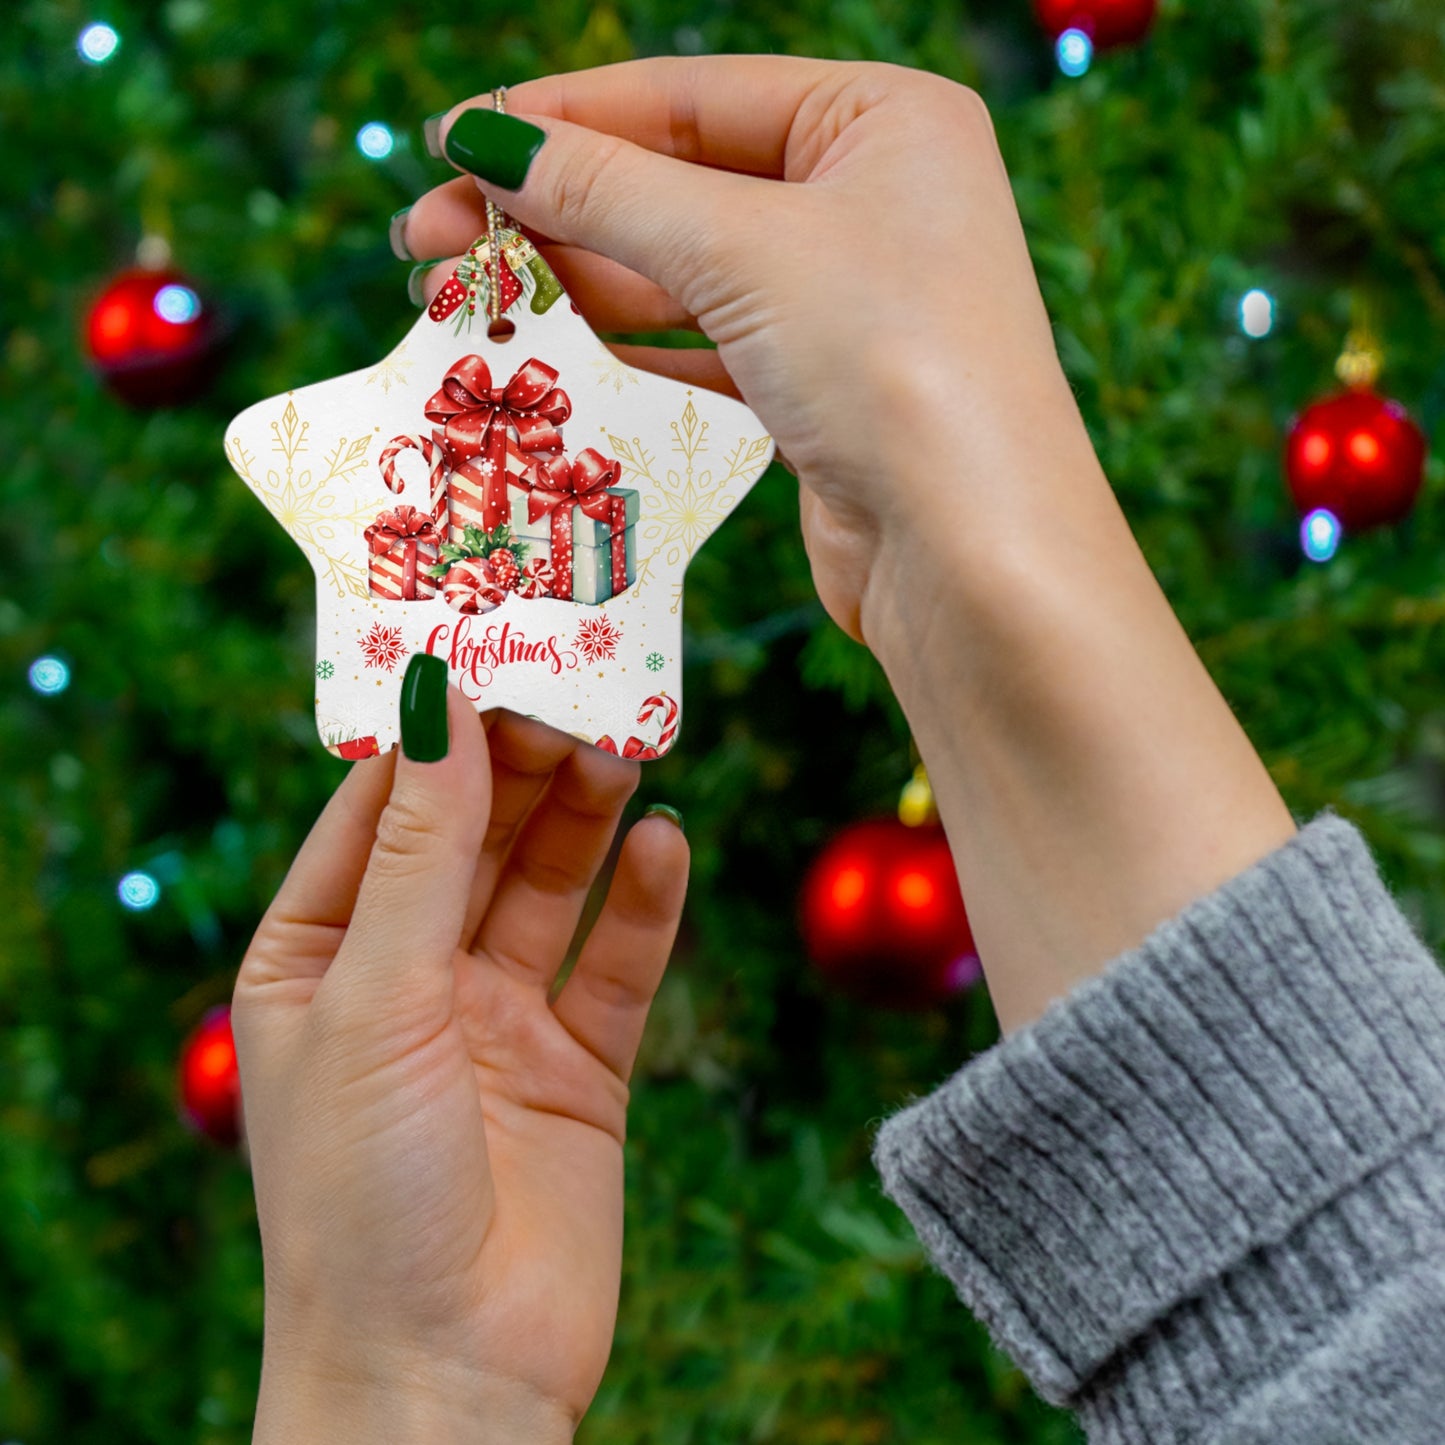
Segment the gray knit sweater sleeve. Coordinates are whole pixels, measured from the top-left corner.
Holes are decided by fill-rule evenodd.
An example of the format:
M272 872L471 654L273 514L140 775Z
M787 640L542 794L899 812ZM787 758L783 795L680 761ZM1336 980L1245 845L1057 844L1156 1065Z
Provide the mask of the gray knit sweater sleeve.
M1273 853L1157 928L1139 947L882 1125L873 1154L888 1194L903 1208L937 1266L1047 1400L1077 1409L1094 1445L1437 1445L1445 1440L1445 977L1387 891L1364 839L1352 825L1326 811Z

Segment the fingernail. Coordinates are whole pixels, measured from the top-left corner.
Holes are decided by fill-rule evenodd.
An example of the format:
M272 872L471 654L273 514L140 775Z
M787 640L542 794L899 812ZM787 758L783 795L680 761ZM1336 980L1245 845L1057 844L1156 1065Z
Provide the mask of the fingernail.
M439 264L443 257L424 261L413 267L408 276L407 287L407 296L414 306L421 307L427 303L422 282L427 271Z
M546 132L531 123L491 109L473 108L462 112L448 132L445 143L446 158L459 167L508 190L521 188L532 162L546 138Z
M406 206L395 212L389 220L389 243L394 255L401 261L412 261L416 259L410 252L405 241L406 219L412 207Z
M447 112L443 111L425 118L422 126L425 148L431 156L437 159L444 159L440 137L440 125Z
M676 826L680 832L685 832L683 817L677 809L663 803L653 803L646 808L644 816L649 817L656 815L664 816Z
M444 758L448 752L447 689L448 667L440 657L418 652L411 657L402 683L400 713L402 753L409 759L421 762L432 762Z

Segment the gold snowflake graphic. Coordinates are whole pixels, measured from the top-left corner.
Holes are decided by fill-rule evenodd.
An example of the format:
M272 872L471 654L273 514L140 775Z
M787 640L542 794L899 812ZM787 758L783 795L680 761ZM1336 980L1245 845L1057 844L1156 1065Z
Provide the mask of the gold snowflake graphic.
M597 374L597 384L601 386L611 383L618 395L629 385L639 385L639 375L634 369L610 353L604 350L603 356L589 363Z
M367 377L367 386L379 381L383 394L388 394L393 385L408 385L408 378L405 373L415 364L405 356L406 341L404 341L375 367Z
M307 555L320 563L321 576L343 597L350 594L365 598L369 595L364 553L356 544L357 533L376 517L376 502L359 503L341 493L337 484L352 482L367 462L374 438L370 435L354 439L340 437L324 458L324 470L318 472L303 464L309 445L310 423L302 420L290 398L281 417L270 424L275 442L270 450L284 458L284 467L269 466L262 475L255 454L247 451L236 436L226 444L227 459Z
M625 485L636 485L641 492L642 513L638 525L638 562L634 595L638 595L656 565L676 569L690 558L718 527L740 499L741 493L733 489L733 483L752 481L770 444L770 437L741 438L725 456L723 473L716 477L711 467L700 467L699 460L709 449L709 424L699 416L688 389L688 401L680 418L669 425L674 438L671 450L681 455L683 466L663 468L638 438L627 439L608 433L612 454L623 464ZM681 603L681 580L673 584L672 613L676 613Z

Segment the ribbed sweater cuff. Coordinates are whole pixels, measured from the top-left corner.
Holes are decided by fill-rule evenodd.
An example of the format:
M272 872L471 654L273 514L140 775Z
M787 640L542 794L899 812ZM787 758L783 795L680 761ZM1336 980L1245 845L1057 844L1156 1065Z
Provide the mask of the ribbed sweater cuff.
M1440 1240L1445 1207L1417 1161L1430 1153L1437 1180L1445 1083L1445 977L1393 901L1360 833L1327 811L1271 854L1156 929L1144 943L883 1125L873 1151L886 1191L907 1214L936 1265L1048 1400L1112 1412L1111 1438L1163 1439L1122 1423L1170 1416L1169 1391L1208 1391L1208 1379L1239 1381L1236 1354L1305 1350L1324 1316L1349 1310L1351 1294L1375 1287L1412 1250ZM1380 1223L1373 1190L1406 1203L1412 1220ZM1122 1380L1130 1399L1103 1397ZM1281 1319L1300 1323L1293 1346Z

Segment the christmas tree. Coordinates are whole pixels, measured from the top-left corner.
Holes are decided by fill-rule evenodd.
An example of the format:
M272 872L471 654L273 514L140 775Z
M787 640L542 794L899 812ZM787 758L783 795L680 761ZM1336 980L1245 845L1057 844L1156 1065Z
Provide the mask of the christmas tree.
M387 250L386 217L452 173L422 149L420 119L495 84L639 55L769 50L922 66L978 88L991 105L1063 356L1108 473L1156 575L1299 818L1331 805L1363 827L1404 907L1433 947L1445 942L1445 552L1436 460L1407 519L1366 532L1306 531L1284 482L1283 443L1293 414L1332 390L1346 336L1384 362L1377 384L1431 434L1445 394L1437 341L1445 315L1445 134L1438 122L1445 42L1434 0L1167 0L1143 42L1095 51L1085 25L1048 35L1022 0L893 0L689 6L670 0L471 7L114 0L103 12L33 0L13 8L0 66L6 156L3 211L5 548L0 578L0 749L11 771L0 809L0 1438L30 1445L237 1445L249 1439L260 1361L263 1281L250 1178L241 1158L194 1135L176 1116L180 1040L230 992L249 934L343 768L315 740L312 574L228 467L223 424L248 402L376 361L410 326L403 266ZM685 813L695 855L688 917L633 1080L625 1279L613 1363L580 1439L640 1445L1067 1442L1079 1438L1071 1420L1042 1406L933 1271L867 1161L877 1118L936 1084L997 1036L981 990L920 1014L883 1011L838 996L810 966L792 919L807 862L849 820L890 810L913 765L908 732L877 665L823 617L798 538L796 484L775 467L694 563L685 599L687 724L668 758L646 764L636 809L664 800ZM205 390L176 404L128 406L88 363L83 318L137 254L173 268L175 326L207 316L204 358L177 380ZM886 217L883 259L907 266L909 216Z

